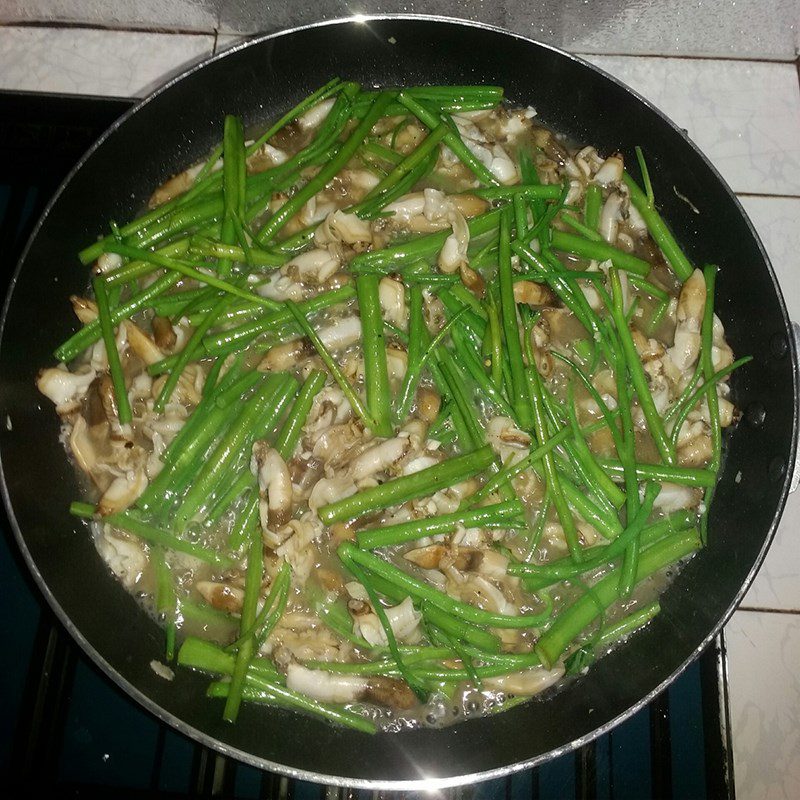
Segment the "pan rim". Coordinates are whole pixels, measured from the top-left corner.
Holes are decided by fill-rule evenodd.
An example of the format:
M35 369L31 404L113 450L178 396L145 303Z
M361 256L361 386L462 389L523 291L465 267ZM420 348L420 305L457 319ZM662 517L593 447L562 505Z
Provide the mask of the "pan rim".
M57 617L81 648L106 676L159 719L203 745L256 767L298 779L324 784L370 789L407 790L434 790L502 777L530 768L572 751L602 735L638 711L675 680L715 638L734 612L752 583L774 538L786 503L798 442L798 355L783 294L770 260L761 240L735 194L710 161L681 129L653 104L622 82L588 61L562 49L490 24L440 15L386 13L343 17L306 24L267 34L256 35L194 64L170 79L134 105L110 126L84 154L60 184L33 229L14 271L0 317L0 356L2 360L5 324L17 281L32 245L50 213L67 186L96 150L132 116L174 85L211 63L219 61L246 48L304 31L332 26L368 24L372 22L426 22L475 28L510 37L549 51L592 70L630 94L674 131L693 149L733 201L756 244L765 264L780 307L792 361L794 406L789 460L771 524L762 546L745 580L726 611L699 645L668 677L633 705L593 731L558 748L520 762L475 773L448 777L399 780L362 779L332 775L294 768L256 756L226 744L194 727L160 706L116 671L74 625L48 587L25 542L9 496L2 455L0 450L0 490L17 543L36 584Z

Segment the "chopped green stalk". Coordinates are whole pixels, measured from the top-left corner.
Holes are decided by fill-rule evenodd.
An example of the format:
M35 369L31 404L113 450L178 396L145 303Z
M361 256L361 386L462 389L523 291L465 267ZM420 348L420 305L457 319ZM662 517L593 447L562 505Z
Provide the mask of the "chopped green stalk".
M645 276L650 272L651 266L649 262L618 249L602 241L595 241L579 236L560 231L552 230L551 245L554 250L566 252L586 258L600 261L611 260L615 267L624 271Z
M478 649L484 656L491 653L499 653L501 645L496 636L488 631L467 622L462 619L453 616L427 601L423 601L420 606L425 621L434 625L449 635L456 637L460 640Z
M670 465L674 464L675 459L669 439L664 429L663 421L652 397L642 363L640 359L629 328L624 315L622 290L618 272L612 268L609 274L612 291L612 302L609 309L617 331L625 358L625 365L635 390L650 433L663 460Z
M422 363L423 351L429 339L423 312L423 291L421 285L412 285L409 291L409 309L407 363L407 368L398 397L395 418L398 422L403 423L408 415L414 396L419 379L422 373Z
M119 232L123 238L134 234L147 227L150 223L163 224L163 220L170 219L170 210L175 208L178 197L174 201L158 206L151 211L121 228ZM120 241L117 237L112 235L95 242L77 254L82 264L87 265L96 260L105 252L105 246L112 241ZM221 210L219 199L215 199L213 210ZM215 217L212 212L211 218Z
M593 231L597 231L599 224L603 201L602 194L602 189L597 183L592 183L587 187L585 199L584 221L586 226Z
M248 147L246 153L248 157L254 154L277 133L314 106L341 90L343 84L340 78L334 78L304 99L284 115Z
M374 428L376 424L367 408L352 386L339 365L335 360L314 329L308 322L298 306L293 302L287 299L286 307L304 333L309 339L323 362L334 378L350 404L353 410L368 428Z
M580 516L600 533L605 539L612 540L617 538L623 529L613 506L608 510L602 508L591 499L584 490L579 489L566 475L559 474L558 478L563 494L569 507L573 508ZM558 475L558 465L555 471ZM568 518L572 519L571 513ZM558 513L558 506L555 507ZM578 551L582 556L582 551ZM571 549L571 553L575 552Z
M502 374L503 354L500 318L495 300L494 295L490 292L487 307L488 324L487 328L491 342L491 362L490 369L491 379L495 386L502 386L503 379Z
M448 229L439 232L413 238L381 249L360 254L350 262L350 271L356 274L363 272L374 272L378 274L386 274L396 271L406 264L417 262L419 259L430 258L439 252L452 232ZM495 209L466 221L472 238L479 236L492 230L497 227L501 209Z
M215 488L234 462L244 453L249 457L251 444L275 423L297 390L296 380L287 375L277 373L270 376L254 397L243 409L231 428L223 437L195 477L176 514L176 526L180 532L207 503Z
M635 432L632 416L632 401L629 393L628 376L623 350L618 336L610 336L612 357L611 361L617 390L617 401L620 414L620 431L612 433L620 461L622 465L626 497L626 511L628 519L633 519L639 510L639 488L635 465L636 456L635 449ZM602 295L608 302L607 293L603 292Z
M106 282L109 288L118 286L154 273L159 268L151 263L138 260L129 261L118 268L105 274ZM189 249L189 238L185 238L166 244L155 251L164 256L170 257L183 256Z
M569 384L568 401L566 406L570 423L573 433L573 444L591 476L593 485L608 497L613 506L617 508L621 507L625 501L625 495L607 475L597 462L584 437L579 424L574 399L573 384Z
M701 333L702 341L701 354L703 377L706 384L714 384L715 373L712 356L713 350L713 325L715 286L717 267L711 265L704 267L704 275L706 287L706 299L703 319L701 326ZM705 393L709 411L712 443L712 457L709 469L714 472L718 471L721 458L721 430L719 416L719 402L716 390L710 390Z
M654 480L675 483L682 485L708 488L716 483L715 473L707 469L662 465L645 464L637 462L634 466L637 480ZM612 459L598 459L598 463L613 476L622 477L624 470L621 463Z
M451 317L426 348L426 352L412 363L409 352L409 362L399 396L399 408L395 416L399 420L405 420L409 413L410 406L413 400L421 378L423 369L431 356L452 328L457 320L466 309Z
M572 653L565 661L568 674L577 674L589 667L595 660L599 649L615 643L643 627L660 612L660 606L657 601L640 608L622 619L603 628L592 645L587 644Z
M736 369L752 361L752 356L746 356L721 369L715 373L710 380L697 387L697 380L694 380L687 385L687 390L665 416L666 421L675 417L671 439L673 446L676 448L681 429L688 415L704 395L716 392L716 388L719 382ZM699 380L700 370L695 377ZM702 358L697 363L702 366Z
M185 368L196 356L201 346L201 342L206 333L217 320L219 316L230 303L230 298L225 294L205 316L203 320L194 330L187 343L178 355L178 358L158 396L153 407L156 412L161 413L176 387Z
M320 703L301 694L288 689L279 682L279 675L266 659L256 658L251 664L246 677L246 684L242 692L242 698L309 712L341 724L369 733L376 732L375 724L353 712ZM208 641L190 637L185 640L178 653L178 665L224 675L232 675L235 667L235 657ZM212 696L227 697L231 684L212 684L216 688L211 692Z
M319 508L318 514L322 522L327 525L343 520L355 518L370 512L432 494L482 472L494 462L494 453L488 445L470 453L452 458L414 473L388 481L383 484L360 491L355 494Z
M97 306L99 324L105 346L109 371L111 375L116 400L118 421L122 425L130 424L132 418L132 413L125 382L125 377L117 347L111 313L109 307L107 292L103 276L97 276L92 280Z
M363 219L373 219L384 213L388 215L389 211L383 212L384 207L406 194L416 185L432 172L439 157L434 149L426 153L426 158L413 164L412 168L391 185L387 187L383 193L371 200L366 200L348 208L348 213L355 213Z
M393 187L407 175L412 172L429 158L449 129L444 123L440 123L437 127L430 131L427 137L382 180L375 186L358 206L360 215L367 215L370 209L380 210L389 202L388 197Z
M242 247L231 244L226 244L208 239L199 235L191 237L188 250L189 256L225 259L246 264L248 258ZM287 258L256 247L249 247L249 261L253 266L276 267L282 266L286 262Z
M551 451L547 451L542 458L547 490L555 508L572 558L576 561L582 560L582 553L575 522L567 502ZM529 332L525 329L525 342L529 365L527 371L530 401L533 415L533 426L540 446L547 444L548 436L541 379L532 353Z
M682 281L686 281L693 271L693 267L683 252L663 219L645 194L626 170L623 175L623 180L628 189L631 201L646 223L649 232L653 239L660 248L676 276Z
M246 170L243 127L240 119L232 115L226 115L224 123L223 152L223 193L224 205L221 238L224 245L234 245L236 238L236 221L243 218L245 211L245 186ZM223 276L229 275L231 270L231 261L223 256L218 263L218 273Z
M226 568L234 565L230 558L211 549L201 546L180 538L171 533L154 527L135 518L128 512L120 512L103 518L106 523L132 534L151 544L159 545L168 550L185 553L219 568Z
M244 595L240 621L240 636L246 632L255 622L260 594L263 571L263 545L260 531L254 528L251 533L247 556ZM226 721L235 723L242 697L242 691L250 662L255 652L255 641L252 633L239 645L223 716Z
M634 612L615 623L613 623L604 629L599 638L598 645L605 646L618 641L633 632L639 629L656 616L661 610L659 602L656 601L638 609Z
M96 509L93 504L80 501L74 501L70 504L69 511L71 515L86 519L91 519L95 517L96 513Z
M290 710L307 712L343 726L357 730L363 733L374 734L378 731L375 724L368 719L341 706L320 703L303 694L290 690L278 683L269 682L260 677L248 676L247 683L242 690L242 698L248 701L286 708ZM230 691L230 682L212 682L207 691L207 696L214 698L226 698Z
M270 330L275 329L295 319L288 305L284 305L280 310L271 312L241 326L223 331L204 340L203 345L207 353L211 354L220 349L235 344L244 348L257 336ZM304 317L308 315L347 301L355 296L355 287L347 285L337 289L323 293L297 304L297 308Z
M669 301L669 294L667 292L646 279L632 273L628 275L629 282L636 288L644 291L652 297L661 301Z
M234 651L246 644L247 640L257 636L261 644L270 635L262 636L259 632L263 633L264 626L269 624L273 617L276 624L280 616L279 612L285 604L291 579L291 569L286 561L282 561L279 569L260 611L254 617L248 627L240 624L240 635L238 639L226 647L226 651ZM275 628L273 623L269 628ZM244 611L241 618L244 619Z
M320 370L312 370L306 379L284 424L279 431L273 446L286 462L291 458L302 433L302 430L315 398L325 385L326 379L325 373Z
M203 626L214 625L238 626L238 620L228 613L215 608L205 603L195 603L183 598L178 603L179 616L184 619L196 622Z
M527 216L528 210L525 195L518 193L512 196L512 205L514 213L514 219L515 239L523 241L527 232L528 226Z
M281 305L277 302L248 291L187 264L161 255L154 252L116 243L109 243L106 248L106 252L110 252L152 263L200 282L272 310L277 310Z
M237 499L247 491L255 488L255 479L249 469L245 469L230 485L228 489L215 498L214 505L209 509L207 517L207 522L212 523L218 521L223 514L235 503Z
M195 185L188 191L137 218L120 230L122 236L127 237L137 233L179 207L186 205L200 194L219 190L222 183L222 172L211 172L222 153L224 147L220 144L212 153L201 171L195 179ZM347 86L351 86L336 79L305 100L285 115L261 137L248 147L246 155L250 156L283 127L314 104ZM100 256L107 240L102 240L80 251L79 256L83 264L87 264Z
M626 550L621 570L619 586L619 593L622 598L626 598L630 596L635 583L639 557L640 543L639 533L632 535ZM650 515L654 502L661 490L660 483L650 482L646 484L643 500L633 521L646 520ZM644 523L640 522L642 528Z
M443 111L456 112L491 109L500 104L503 99L503 87L483 85L453 86L433 86L412 86L404 89L405 94L419 101L428 103ZM359 115L365 113L369 103L376 93L366 91L357 99L355 113ZM405 108L398 103L387 108L387 116L398 116L405 113Z
M259 497L257 492L253 492L247 500L241 515L237 521L237 524L232 527L228 544L231 551L237 552L242 546L254 529L260 530L259 511Z
M362 329L362 347L364 362L364 376L366 391L366 405L368 414L373 423L371 427L374 435L385 438L392 436L393 430L390 418L391 402L386 351L379 295L379 276L364 273L356 278L356 289Z
M214 390L217 385L220 373L224 365L225 359L221 357L217 357L214 361L206 376L203 388L202 397L203 400L207 400Z
M282 574L286 576L280 586L274 606L270 604L270 612L259 631L256 642L257 650L260 650L275 628L284 614L288 601L291 588L291 570L287 567L284 574L282 564ZM260 618L257 622L259 628L262 623Z
M715 287L717 267L713 265L707 265L704 269L704 277L706 285L706 297L703 320L701 326L701 358L704 381L713 387L705 394L709 413L712 444L712 455L709 467L716 477L720 469L722 444L722 433L719 415L719 401L714 382L713 347L713 322ZM707 489L704 495L704 511L701 518L701 540L706 544L708 531L708 513L715 490L713 486Z
M176 317L183 316L183 311L193 309L195 302L202 303L210 308L211 298L218 296L215 291L207 287L201 287L193 289L182 289L154 298L148 305L156 315L168 317Z
M602 237L594 229L590 228L579 221L576 217L571 214L565 212L561 214L560 219L567 225L575 230L579 234L591 241L598 242L604 241Z
M123 240L125 244L145 248L168 241L179 234L206 227L221 220L224 212L224 201L220 193L212 196L198 198L164 214L151 225L143 227ZM100 252L108 252L108 247L117 240L108 238L100 245Z
M529 536L527 552L525 556L525 563L530 562L534 555L543 535L546 523L552 504L548 490L546 490L538 512L535 525Z
M463 450L474 450L480 447L485 440L481 426L476 414L474 401L465 389L465 378L447 350L440 348L436 353L437 363L446 388L446 393L453 398L456 411L460 420L458 433L461 446Z
M390 148L385 147L378 142L368 139L362 146L362 152L372 155L394 166L400 163L404 160L404 156L400 153Z
M473 624L501 628L528 628L541 626L552 615L552 603L541 614L525 614L514 616L492 613L455 599L424 582L415 578L389 563L366 551L359 549L349 542L345 541L338 548L339 557L346 565L353 562L394 585L416 599L427 602L443 611Z
M647 202L651 208L654 204L654 194L647 165L644 156L641 146L635 146L635 152L642 176Z
M675 512L653 523L647 524L648 512L640 507L636 515L617 539L606 545L599 545L589 549L584 560L577 564L567 556L543 564L521 563L510 563L507 569L509 574L524 577L528 587L535 590L547 587L564 580L570 580L609 564L623 555L634 537L639 537L641 544L645 547L649 546L669 535L693 527L697 516L688 510Z
M648 328L650 335L657 330L670 306L669 300L665 300L659 304L649 323Z
M516 241L511 244L512 249L521 259L532 267L544 277L564 304L569 308L584 327L601 346L607 346L605 334L597 315L589 306L579 288L569 280L569 272L559 265L558 270L543 257L521 243Z
M207 640L196 637L190 636L184 640L178 654L178 665L213 673L228 675L232 675L235 667L236 657L233 653L228 652L220 646ZM257 657L252 662L249 670L253 675L264 676L278 676L277 671L272 663L263 658Z
M514 478L535 464L540 463L545 453L550 452L572 435L572 431L569 427L565 427L549 438L545 444L534 449L526 456L514 464L506 465L490 478L478 492L462 501L462 508L470 508L482 501L498 488L501 484ZM583 435L588 435L606 426L604 419L582 429Z
M364 141L373 126L383 114L385 109L395 96L393 92L381 92L375 99L369 111L353 131L334 157L325 164L315 177L310 180L300 189L275 213L258 233L258 241L263 244L269 242L307 202L323 188L344 167Z
M501 414L517 418L516 410L512 409L499 389L486 374L483 363L481 363L479 354L472 348L463 331L456 329L453 333L453 341L455 345L454 357L473 379L481 394L493 404Z
M371 605L380 623L387 641L390 652L401 675L417 696L420 701L424 701L426 696L425 692L413 675L406 666L398 646L394 632L385 611L369 578L359 565L352 560L346 565L366 591Z
M452 531L458 525L468 528L477 527L510 527L510 523L520 516L524 514L524 508L518 499L464 511L459 511L430 518L426 518L373 529L358 531L357 536L358 546L364 549L373 549L415 540L424 537Z
M216 440L225 433L232 422L236 410L229 404L220 406L216 402L219 396L215 393L208 402L198 407L173 440L162 458L164 467L138 499L137 506L153 516L160 516L175 500L181 490L186 488L203 462L203 457L211 451ZM265 380L264 376L250 372L230 387L231 395L241 398L258 382Z
M589 393L592 399L597 405L603 417L603 421L611 434L616 448L618 452L624 448L624 444L623 439L617 426L614 421L616 412L612 412L599 393L591 380L581 368L570 359L554 350L551 353L556 358L567 364L575 373Z
M551 668L569 645L583 630L619 597L618 591L621 568L617 568L609 573L592 587L591 593L585 594L557 616L553 623L541 637L535 646L535 651L547 668ZM697 529L690 529L667 537L643 551L640 557L635 578L637 584L654 573L696 551L701 546Z
M449 129L442 139L458 159L473 172L480 182L493 186L498 186L499 182L495 177L471 152L464 143L456 127L448 117L445 122ZM427 109L413 98L408 91L401 91L397 97L398 101L432 131L443 123L441 118Z
M555 200L560 197L562 190L560 185L531 185L517 184L512 186L503 186L470 190L469 193L490 201L512 199L519 196L531 200Z
M505 350L508 356L511 370L512 402L516 418L521 428L528 430L532 423L531 410L520 341L520 329L514 296L510 246L510 215L506 212L501 215L499 245L500 249L499 268L500 316L505 342Z

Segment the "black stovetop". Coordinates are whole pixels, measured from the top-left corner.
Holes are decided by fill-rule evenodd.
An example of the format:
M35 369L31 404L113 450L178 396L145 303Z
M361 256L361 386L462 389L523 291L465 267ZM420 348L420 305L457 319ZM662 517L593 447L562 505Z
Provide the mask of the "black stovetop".
M46 792L52 797L209 797L318 799L443 797L449 800L516 800L590 798L617 800L625 798L725 798L733 795L725 733L725 688L718 648L712 648L660 697L613 731L575 752L514 776L431 795L423 792L397 793L339 789L283 778L228 759L182 736L138 706L96 669L55 619L32 582L19 553L4 512L0 511L0 581L5 605L0 620L0 641L5 643L0 694L0 757L6 787L13 787L16 796ZM0 92L0 287L4 292L27 236L51 194L78 158L108 125L131 106L129 100Z

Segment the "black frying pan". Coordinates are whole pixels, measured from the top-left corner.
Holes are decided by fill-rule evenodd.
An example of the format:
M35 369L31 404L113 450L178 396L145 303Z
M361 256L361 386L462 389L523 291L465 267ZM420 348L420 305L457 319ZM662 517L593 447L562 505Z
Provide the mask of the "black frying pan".
M41 589L66 627L107 674L153 713L206 744L259 766L317 781L404 788L426 781L446 785L486 778L534 764L574 748L633 713L674 678L710 642L747 588L775 531L788 489L788 466L793 463L796 437L795 353L784 303L764 250L731 190L681 131L633 92L583 61L549 47L487 27L411 17L325 24L260 39L210 60L159 90L116 123L86 156L58 192L35 231L21 263L6 305L0 357L0 448L6 500L20 547ZM162 658L162 637L155 624L106 570L83 524L67 515L68 503L81 495L81 485L57 440L60 426L50 403L36 393L36 370L52 362L51 350L76 327L67 297L86 288L87 274L74 255L113 219L129 219L163 178L205 155L221 138L224 113L239 114L248 124L273 118L336 74L372 86L426 83L486 83L504 85L510 102L533 105L544 123L607 154L620 149L631 164L635 144L645 147L660 208L694 263L720 263L718 311L736 355L752 354L756 360L733 378L734 394L745 418L730 438L722 477L712 509L708 547L689 563L662 597L663 612L644 630L558 694L490 718L464 722L449 728L370 737L277 709L245 706L235 727L222 722L220 705L203 697L207 678L181 669L170 684L152 673L149 661ZM679 198L673 187L689 198L699 213Z

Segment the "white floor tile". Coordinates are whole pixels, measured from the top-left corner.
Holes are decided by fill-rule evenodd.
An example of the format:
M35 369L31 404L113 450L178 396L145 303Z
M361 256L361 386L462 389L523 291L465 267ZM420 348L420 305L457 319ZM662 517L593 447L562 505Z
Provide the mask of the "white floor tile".
M143 96L196 60L210 54L213 46L213 35L185 35L144 33L67 28L13 27L0 27L0 88L6 89L132 97Z
M745 197L740 198L763 242L778 276L790 316L794 320L800 322L800 271L798 267L798 254L800 250L800 199ZM774 541L762 567L751 588L743 601L743 605L751 607L800 610L800 548L797 543L800 529L800 491L790 496Z
M0 20L10 22L32 21L50 23L68 22L73 24L124 27L129 28L211 32L218 27L219 9L225 0L127 0L1 0L0 5ZM772 0L779 4L782 0Z
M780 198L746 197L739 198L745 210L750 217L765 246L779 279L791 318L800 322L800 269L798 269L798 254L800 254L800 198Z
M725 635L728 656L729 692L734 758L734 769L737 800L796 800L800 795L800 676L797 666L800 661L800 615L741 611L736 613L726 628Z
M587 56L587 58L637 91L684 129L715 165L736 192L800 195L800 90L796 68L793 64L715 60L700 60L615 56Z

